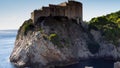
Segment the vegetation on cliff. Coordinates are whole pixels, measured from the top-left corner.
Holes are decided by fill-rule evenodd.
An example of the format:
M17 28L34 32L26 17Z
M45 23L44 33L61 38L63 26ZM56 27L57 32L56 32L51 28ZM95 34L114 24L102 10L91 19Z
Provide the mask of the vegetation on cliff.
M92 18L89 24L89 29L93 29L101 31L103 36L106 37L104 38L117 46L119 44L120 34L120 11L117 12L113 13L112 13L105 16L103 16Z
M25 21L23 26L22 29L24 34L26 35L27 33L27 31L31 30L35 27L34 26L31 19L30 19L26 21Z
M17 39L20 37L23 38L21 37L28 36L28 34L36 31L40 31L41 34L44 39L49 41L51 42L56 46L60 48L67 47L69 46L70 42L70 40L68 36L67 37L67 34L65 38L61 37L65 35L62 33L65 32L67 32L72 25L73 27L73 24L78 25L75 23L77 22L71 19L66 18L68 17L60 16L51 16L49 17L42 17L38 18L37 22L33 23L34 22L30 19L25 21L21 27L20 28L18 32ZM69 23L69 24L67 23L68 21ZM49 28L49 29L47 28L48 26ZM62 30L63 32L61 32Z
M28 31L34 30L35 26L32 21L31 19L27 20L22 24L22 25L18 31L17 38L16 38L17 40L20 36L24 36L27 35Z
M38 21L33 23L32 20L28 20L24 22L22 26L20 28L18 32L17 37L18 37L15 42L15 47L10 57L10 61L14 63L18 66L28 67L34 65L38 65L43 68L43 67L47 67L52 65L57 66L66 65L70 63L70 64L74 62L78 61L79 57L80 58L86 59L92 56L91 52L87 49L87 40L89 39L87 35L81 26L75 21L77 20L69 19L66 17L52 16L48 16L50 17L44 17L38 18Z
M69 43L70 45L70 41L68 36L66 34L66 37L63 33L63 32L67 32L68 30L66 29L69 29L71 25L70 24L73 23L73 20L69 20L67 17L61 16L55 16L51 17L47 17L41 20L40 17L38 20L44 21L44 26L48 26L47 27L49 26L49 29L47 34L44 27L43 29L41 24L40 26L39 24L39 30L43 36L43 37L45 40L49 40L51 42L56 46L60 48L62 48L70 46ZM35 23L37 24L40 22ZM67 23L68 21L69 23L69 24ZM64 38L62 37L65 36Z

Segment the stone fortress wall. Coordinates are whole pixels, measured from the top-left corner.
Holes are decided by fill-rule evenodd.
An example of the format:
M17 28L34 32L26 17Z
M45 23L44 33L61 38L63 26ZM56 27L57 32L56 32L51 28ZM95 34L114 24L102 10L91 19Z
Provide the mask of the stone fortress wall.
M36 22L39 17L44 16L66 16L71 19L72 17L72 19L76 19L77 21L82 22L82 16L83 18L82 13L82 3L75 1L67 1L69 2L65 2L57 5L49 4L49 7L42 7L42 9L36 10L31 13L31 20L32 18L33 22Z

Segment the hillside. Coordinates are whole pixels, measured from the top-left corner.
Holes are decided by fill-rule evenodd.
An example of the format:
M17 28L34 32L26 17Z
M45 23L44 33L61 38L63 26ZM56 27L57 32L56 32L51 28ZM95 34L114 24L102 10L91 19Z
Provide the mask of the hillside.
M93 29L101 31L101 32L105 39L109 41L115 45L115 46L119 46L120 42L119 44L120 40L120 11L117 12L109 14L105 15L107 16L102 16L94 18L92 18L89 25L89 29Z

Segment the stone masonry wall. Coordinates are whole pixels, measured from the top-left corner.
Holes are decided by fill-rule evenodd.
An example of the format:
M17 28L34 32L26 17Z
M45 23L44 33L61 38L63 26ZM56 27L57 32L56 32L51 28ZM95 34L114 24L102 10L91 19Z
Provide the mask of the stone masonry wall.
M33 21L35 23L39 17L44 16L51 16L49 15L54 16L67 16L69 18L76 19L80 19L78 20L82 21L82 3L74 1L68 1L68 3L66 3L66 2L59 5L54 5L50 4L49 7L42 7L42 10L35 10L35 11L31 13L31 18Z

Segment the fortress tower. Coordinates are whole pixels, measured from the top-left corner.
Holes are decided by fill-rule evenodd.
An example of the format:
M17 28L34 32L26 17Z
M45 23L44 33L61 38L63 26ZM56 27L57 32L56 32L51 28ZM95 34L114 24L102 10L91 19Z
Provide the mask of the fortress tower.
M68 2L64 2L60 4L57 5L49 4L49 7L42 7L42 9L36 10L31 13L31 18L33 21L35 23L39 17L43 16L47 16L46 17L51 15L52 16L66 16L70 19L75 19L79 22L82 22L82 16L83 18L82 13L82 3L72 0L68 0Z

